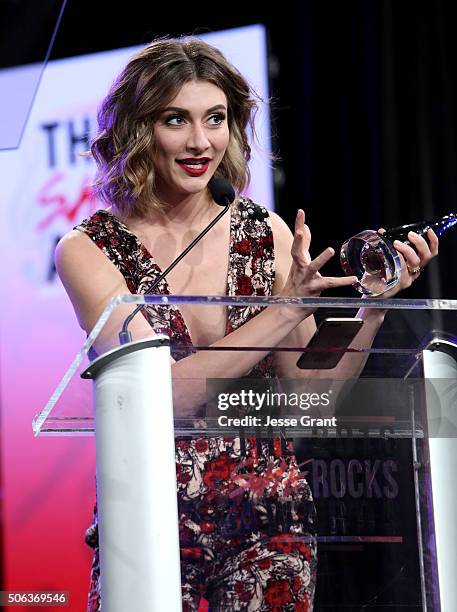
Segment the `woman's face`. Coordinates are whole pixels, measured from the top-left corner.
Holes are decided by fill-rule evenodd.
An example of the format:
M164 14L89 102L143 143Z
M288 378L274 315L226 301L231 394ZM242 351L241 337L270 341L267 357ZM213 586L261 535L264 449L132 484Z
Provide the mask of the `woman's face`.
M212 83L199 80L186 83L158 118L154 125L154 148L153 159L157 178L156 187L160 196L165 202L189 195L198 193L204 190L222 160L229 142L229 131L227 121L227 100L223 91Z

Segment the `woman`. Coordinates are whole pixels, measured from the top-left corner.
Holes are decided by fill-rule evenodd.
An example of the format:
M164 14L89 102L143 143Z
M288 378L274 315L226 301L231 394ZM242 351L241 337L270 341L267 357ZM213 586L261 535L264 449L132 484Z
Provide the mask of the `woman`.
M218 50L199 40L161 40L151 43L131 59L105 99L99 112L99 132L91 148L98 168L95 188L109 210L100 210L63 238L56 251L56 266L83 329L89 331L112 296L128 292L141 293L221 210L212 199L207 185L213 176L227 177L240 194L248 179L247 163L250 157L247 128L252 127L256 105L247 82ZM315 584L316 552L313 506L309 486L298 470L290 441L268 441L221 438L176 441L177 472L182 572L183 610L197 610L201 596L207 597L213 610L312 610ZM173 294L318 296L325 289L352 285L357 279L324 277L318 272L334 253L330 247L312 261L309 254L311 236L301 209L297 213L294 236L279 217L239 195L231 210L153 291ZM187 305L160 311L150 306L129 325L134 339L164 331L190 349L173 353L172 371L173 381L213 378L304 376L295 366L297 355L286 351L271 355L268 350L193 352L192 346L238 347L305 346L316 329L311 309L283 306L261 310L213 307L202 316L199 310ZM401 284L386 297L414 281L416 268L423 267L436 252L438 240L430 233L430 248L422 237L410 237L417 251L404 244L396 244L404 263ZM356 341L370 343L384 318L382 311L369 309L358 314L366 321ZM131 309L126 306L103 332L96 348L99 353L113 346L122 322ZM188 414L205 401L203 383L175 399ZM88 610L100 609L98 554L95 550ZM357 375L363 365L363 357L346 356L332 374ZM280 524L270 519L288 506L289 520ZM251 523L239 530L240 514L251 516ZM96 528L89 530L89 542L97 548Z

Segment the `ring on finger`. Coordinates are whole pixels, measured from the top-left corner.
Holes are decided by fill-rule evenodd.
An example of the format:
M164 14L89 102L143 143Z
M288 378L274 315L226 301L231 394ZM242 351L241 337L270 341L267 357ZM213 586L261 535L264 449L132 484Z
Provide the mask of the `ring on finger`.
M408 272L413 275L417 275L420 274L421 270L421 267L419 266L412 268L414 267L407 266Z

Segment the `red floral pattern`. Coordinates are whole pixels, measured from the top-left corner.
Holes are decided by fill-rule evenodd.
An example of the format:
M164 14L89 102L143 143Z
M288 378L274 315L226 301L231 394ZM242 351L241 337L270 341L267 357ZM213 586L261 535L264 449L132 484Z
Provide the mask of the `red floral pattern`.
M289 584L287 580L269 580L266 587L265 598L266 602L274 609L280 609L291 601L292 601L292 595Z
M176 466L180 531L183 609L196 612L201 594L205 596L214 610L311 611L315 585L316 559L315 518L310 487L297 465L291 440L246 438L243 446L238 438L223 436L214 438L176 440ZM240 198L232 208L230 226L230 255L227 283L227 295L271 295L274 281L274 246L268 211L246 198ZM91 238L122 273L131 293L143 293L161 272L151 255L134 235L111 212L100 210L77 227ZM173 357L179 360L192 352L191 339L178 307L149 306L142 312L154 330L170 335ZM87 532L86 541L95 548L88 611L100 612L99 568L96 516L95 523ZM260 307L228 307L226 335L238 328L260 311ZM270 354L252 369L249 376L256 378L274 378L273 360ZM155 291L168 295L168 286L164 278Z

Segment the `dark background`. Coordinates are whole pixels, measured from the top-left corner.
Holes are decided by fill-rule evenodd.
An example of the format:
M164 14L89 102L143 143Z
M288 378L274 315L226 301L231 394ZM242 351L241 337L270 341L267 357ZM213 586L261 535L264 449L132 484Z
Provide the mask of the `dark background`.
M183 35L259 23L267 27L270 56L271 93L274 100L273 116L274 150L279 155L275 175L277 207L291 227L297 207L304 207L313 235L313 255L329 244L338 249L345 239L363 229L393 226L439 216L456 210L457 119L456 108L457 43L455 35L456 13L455 2L443 0L345 0L308 0L273 3L268 9L265 2L234 0L230 3L158 2L113 3L105 1L67 0L50 58L54 59L149 42L157 34ZM1 65L18 65L43 59L60 11L61 2L34 0L3 0L0 4ZM456 297L457 283L454 265L457 234L450 233L442 239L440 256L403 297ZM339 274L337 258L327 270Z

